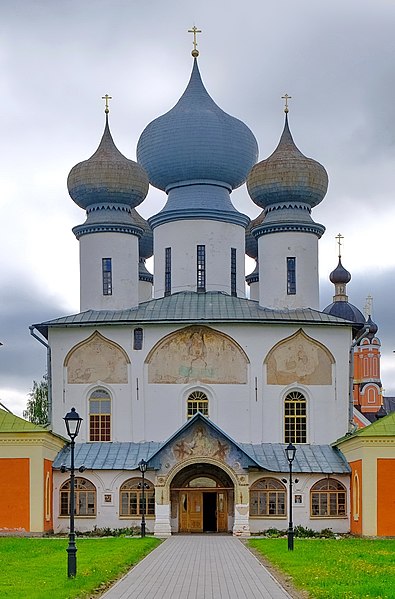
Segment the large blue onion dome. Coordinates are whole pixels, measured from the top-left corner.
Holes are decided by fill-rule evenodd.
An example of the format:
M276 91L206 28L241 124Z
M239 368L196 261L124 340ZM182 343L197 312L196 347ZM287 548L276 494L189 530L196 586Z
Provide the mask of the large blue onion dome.
M116 147L110 132L108 121L108 114L106 114L106 122L104 132L99 146L94 154L89 159L79 163L70 170L67 183L69 194L77 205L84 209L94 204L122 204L132 208L140 204L147 195L149 184L147 175L142 167L135 162L126 158Z
M264 219L265 215L264 209L255 219L251 220L249 224L246 229L245 236L245 252L250 258L257 259L258 257L258 241L256 237L252 234L252 230L256 227L262 224Z
M153 232L148 222L133 208L131 211L131 216L133 223L143 231L142 235L139 239L139 254L140 258L146 259L150 258L153 254Z
M170 111L151 122L141 134L137 147L137 159L147 172L151 185L168 192L168 188L181 182L214 184L219 181L228 188L235 189L244 182L258 155L258 147L254 135L244 123L226 113L216 105L204 87L195 57L191 76L187 88L178 102Z
M294 142L288 124L288 118L286 113L284 129L277 148L267 159L260 162L253 167L248 177L247 182L248 191L252 199L258 206L265 208L271 205L285 203L290 206L304 204L310 209L320 203L326 194L328 183L328 176L324 167L316 161L303 155Z

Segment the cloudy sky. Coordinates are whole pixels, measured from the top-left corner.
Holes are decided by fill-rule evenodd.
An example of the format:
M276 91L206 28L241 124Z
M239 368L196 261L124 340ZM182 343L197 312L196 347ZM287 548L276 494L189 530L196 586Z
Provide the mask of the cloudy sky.
M283 94L290 94L290 125L297 147L326 166L331 181L326 199L313 211L313 218L328 228L320 243L321 307L330 303L333 291L327 276L337 263L336 234L344 235L343 264L354 275L348 289L350 301L363 309L368 294L374 296L373 313L382 343L382 380L387 395L395 395L395 324L393 302L395 287L394 227L395 221L395 128L393 114L395 70L395 0L332 0L326 3L315 0L198 0L151 0L147 2L125 0L2 0L0 4L0 56L2 131L0 137L1 274L0 319L0 401L17 414L22 414L33 379L40 380L45 370L45 349L29 335L29 324L79 311L78 270L78 244L70 228L84 221L84 213L69 198L65 184L72 165L89 157L98 145L104 125L103 94L112 95L110 122L115 143L126 156L135 160L135 147L140 134L149 121L173 107L190 78L192 40L187 31L194 24L204 31L199 37L199 66L208 91L221 108L244 121L254 132L260 146L260 160L268 156L277 144L283 125ZM254 218L259 212L242 186L232 197L237 208ZM161 193L153 189L139 211L146 217L158 211L165 201Z

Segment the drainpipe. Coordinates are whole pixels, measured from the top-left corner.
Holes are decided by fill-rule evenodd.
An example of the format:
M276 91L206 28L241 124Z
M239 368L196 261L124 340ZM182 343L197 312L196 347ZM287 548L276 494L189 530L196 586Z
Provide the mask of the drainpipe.
M349 415L348 430L347 434L351 435L354 431L353 409L354 409L353 393L354 373L354 349L358 342L369 333L370 329L370 325L365 324L364 328L359 332L353 340L349 352Z
M34 332L35 327L33 326L29 326L30 334L43 345L47 348L47 372L48 394L48 423L50 426L50 430L52 430L52 386L51 363L51 350L49 345L40 337Z

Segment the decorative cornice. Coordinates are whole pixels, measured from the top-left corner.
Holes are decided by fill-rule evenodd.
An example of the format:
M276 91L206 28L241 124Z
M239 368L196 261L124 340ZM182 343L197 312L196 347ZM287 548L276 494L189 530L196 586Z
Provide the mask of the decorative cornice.
M253 229L252 233L255 238L258 238L264 235L275 233L284 232L295 232L310 233L316 235L319 239L325 231L325 226L316 223L308 224L310 223L282 222L278 223L263 224Z
M305 203L301 202L283 202L281 203L277 203L268 205L265 209L265 214L278 210L293 209L297 209L307 211L311 215L311 206Z
M202 210L195 208L184 208L186 209L163 211L149 218L148 221L152 229L169 222L184 220L210 220L235 224L246 228L250 221L249 217L236 211L232 212L232 211Z
M84 224L76 226L72 230L78 241L83 235L96 233L111 232L128 234L136 236L139 238L143 235L144 231L137 226L133 225L128 225L116 223L98 223L94 224Z
M245 277L246 282L250 285L253 283L259 282L259 273L254 272L252 273L251 273Z
M109 203L103 202L99 202L101 203L92 204L87 207L86 212L87 214L98 211L103 210L118 211L125 212L132 215L132 209L129 205L117 203L107 202Z

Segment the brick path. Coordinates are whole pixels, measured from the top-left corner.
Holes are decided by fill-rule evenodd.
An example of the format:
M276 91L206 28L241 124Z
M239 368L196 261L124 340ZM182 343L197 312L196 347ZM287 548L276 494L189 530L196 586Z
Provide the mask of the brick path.
M208 535L177 535L169 538L137 565L108 591L102 595L102 599L262 599L290 599L290 596L243 544L239 539L230 536Z

